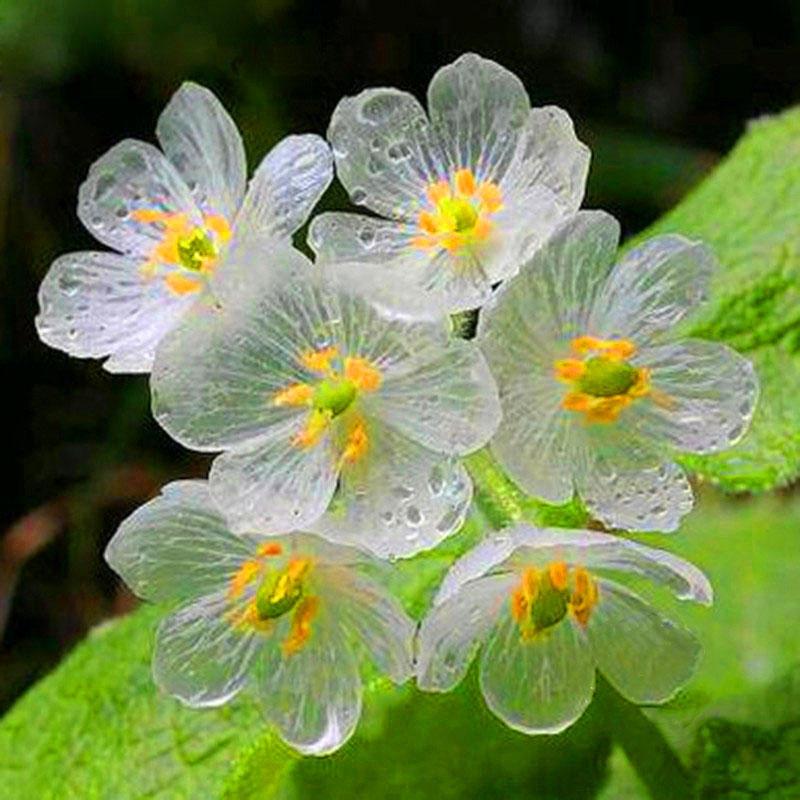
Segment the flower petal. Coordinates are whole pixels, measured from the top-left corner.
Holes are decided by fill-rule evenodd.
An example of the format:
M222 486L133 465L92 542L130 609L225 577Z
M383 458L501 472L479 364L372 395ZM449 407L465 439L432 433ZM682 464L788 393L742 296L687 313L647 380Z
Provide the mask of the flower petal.
M157 630L153 666L153 677L159 687L191 707L216 706L224 704L237 694L246 682L249 670L263 642L259 634L233 627L226 616L229 605L224 592L202 598L164 619Z
M154 248L162 239L162 226L156 222L143 222L133 217L133 212L139 210L154 210L170 214L185 213L191 222L200 225L203 220L186 184L170 161L154 146L135 140L124 140L113 147L91 166L87 178L79 189L78 216L85 226L98 240L120 252L146 259Z
M290 135L278 143L264 158L252 178L240 212L236 220L237 236L264 235L280 238L288 238L303 225L316 204L332 180L333 172L331 152L326 142L318 135Z
M412 441L388 426L373 423L368 425L369 449L366 455L354 464L345 466L340 476L338 493L329 512L316 523L313 529L332 541L352 544L365 548L380 557L407 557L436 545L460 526L468 509L472 493L471 481L463 467L452 459L436 454Z
M464 168L471 169L478 181L489 180L497 183L502 180L513 159L518 139L530 113L530 102L524 86L516 76L493 61L468 53L438 71L433 78L428 90L428 108L432 125L447 154L449 172Z
M578 211L583 200L590 159L590 149L577 139L571 118L563 109L553 106L532 109L520 134L513 160L501 184L505 203L517 206L517 197L522 198L534 191L546 190L551 200L560 210L562 215Z
M507 370L510 363L516 363L518 371L529 368L547 376L552 375L553 359L561 357L571 338L586 334L589 314L593 299L601 289L615 256L619 235L619 225L609 214L597 211L581 211L562 224L547 242L520 271L518 275L501 286L483 309L478 325L478 339L493 372ZM505 393L502 381L498 380L501 396Z
M500 409L493 378L480 352L473 343L460 340L451 340L434 359L420 360L413 370L405 369L400 375L388 373L379 396L365 401L365 407L409 438L430 449L447 454L466 454L484 445L494 432L500 420Z
M667 442L678 451L698 453L713 453L729 448L742 438L748 427L754 411L759 389L757 376L751 363L733 350L719 343L695 340L648 348L639 354L639 361L652 370L652 383L665 402L636 404L636 425L650 436Z
M337 474L336 459L327 437L310 448L298 447L292 441L298 425L273 426L268 434L242 448L226 452L216 458L211 467L209 482L212 497L223 513L232 530L237 533L258 531L275 532L307 528L324 513L335 491Z
M106 548L105 559L139 597L156 602L193 599L222 589L246 559L253 555L249 541L231 534L212 501L205 481L176 481L163 487L160 495L139 508L122 523Z
M678 624L663 617L632 592L614 582L603 580L600 584L600 599L593 611L586 630L600 671L626 698L635 703L661 703L667 701L689 680L695 669L701 650L700 644L692 633Z
M222 214L229 222L233 220L244 195L247 171L243 142L234 122L215 95L208 89L191 82L185 82L172 97L159 118L156 130L157 137L165 153L191 190L196 203L206 214Z
M309 227L308 244L321 260L332 261L353 261L383 264L390 260L405 258L415 261L428 260L429 254L412 247L411 240L419 234L416 226L354 213L326 212L314 217Z
M398 684L406 681L413 673L412 661L413 657L412 645L416 626L393 596L373 579L358 574L351 569L322 566L317 569L317 580L321 582L322 601L329 604L334 609L342 630L349 634L354 648L363 647L380 670Z
M113 357L104 365L109 371L146 372L151 368L155 350L160 340L178 321L195 298L173 294L160 279L147 280L140 274L136 263L127 257L108 252L83 252L63 255L54 262L39 289L40 312L35 321L42 342L77 357Z
M472 580L442 602L438 602L422 621L418 638L417 681L419 688L426 691L450 691L464 678L479 646L486 638L504 607L515 578L509 575L492 575Z
M717 263L712 251L704 244L692 241L678 235L664 235L649 240L630 251L612 270L605 286L595 300L589 328L591 334L603 338L626 338L641 346L657 335L670 329L707 299L710 280Z
M578 491L591 514L610 527L627 530L671 532L677 530L683 517L691 510L694 500L691 487L683 470L671 461L637 470L619 469L613 458L609 459L595 453L589 464L587 473L578 477Z
M319 615L313 620L311 639L293 655L285 656L278 646L266 647L257 667L259 692L267 716L277 727L282 737L301 752L310 755L325 755L339 748L353 733L361 713L362 689L359 667L353 650L332 615L332 611L322 604Z
M480 668L480 685L487 704L492 711L512 728L528 734L560 732L576 721L587 707L593 695L595 664L584 634L568 618L531 641L523 641L517 625L510 612L503 614L483 650Z
M342 99L334 111L328 131L328 138L333 149L338 177L354 202L387 217L415 222L416 216L425 200L425 191L429 184L445 176L441 151L432 136L424 110L412 95L393 89L367 89L358 95Z

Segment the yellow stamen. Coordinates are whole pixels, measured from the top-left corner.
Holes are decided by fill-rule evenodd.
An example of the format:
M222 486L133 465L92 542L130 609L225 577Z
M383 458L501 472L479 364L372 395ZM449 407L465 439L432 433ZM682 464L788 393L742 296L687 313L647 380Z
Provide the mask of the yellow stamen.
M314 392L313 387L307 384L294 384L278 392L273 398L273 405L278 406L296 406L305 405L310 402Z
M344 372L345 378L351 381L360 390L369 392L376 391L380 386L382 382L382 377L381 372L366 359L359 357L347 357L344 361Z
M304 428L296 434L292 441L295 446L306 448L317 444L321 439L333 417L332 411L324 410L314 409L308 417Z
M228 598L232 600L237 599L242 595L246 587L259 576L262 566L260 562L255 560L250 560L242 563L242 564L231 580L228 591Z
M331 370L331 361L338 357L339 353L338 348L334 346L330 346L316 351L308 351L302 354L300 358L301 363L310 371L322 374L328 374Z
M289 634L281 645L283 654L287 657L296 654L308 641L312 632L311 624L319 609L319 598L313 595L304 597L296 607L293 615Z
M278 542L266 542L258 547L257 553L259 557L269 557L281 555L283 552L283 546Z
M585 626L588 622L593 611L599 601L599 588L586 569L579 567L574 570L574 587L569 602L569 607L572 614L581 625Z
M176 294L183 295L198 291L202 288L202 281L180 272L171 272L166 275L164 279L167 286Z
M583 361L576 359L563 359L555 361L554 366L554 370L557 378L562 381L567 382L572 382L577 380L582 377L585 372L585 365Z
M568 575L568 569L566 563L562 562L553 562L548 565L548 576L553 587L559 590L565 589L567 585Z
M368 450L370 442L366 427L363 421L359 420L349 433L340 460L340 467L348 464L352 464L362 459Z
M502 207L502 193L497 185L488 181L478 183L471 169L458 169L452 175L452 187L448 181L442 180L429 185L426 191L426 196L431 208L420 211L418 218L419 235L411 239L412 246L421 249L440 247L454 253L466 246L476 245L489 237L494 227L490 217Z

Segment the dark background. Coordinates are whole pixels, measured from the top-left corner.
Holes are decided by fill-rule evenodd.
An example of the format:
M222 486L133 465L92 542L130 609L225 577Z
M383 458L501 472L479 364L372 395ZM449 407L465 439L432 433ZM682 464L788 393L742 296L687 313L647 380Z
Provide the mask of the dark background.
M800 4L789 2L725 5L658 2L576 3L561 0L399 3L246 0L215 3L133 0L0 0L0 373L3 453L7 467L0 507L0 712L93 625L132 603L101 560L102 548L120 519L171 477L204 473L205 461L179 450L149 417L145 378L107 375L97 363L73 360L38 343L33 325L38 283L57 254L96 246L75 215L77 190L91 162L124 136L152 140L157 115L182 80L190 78L212 87L241 126L252 169L268 148L288 132L323 131L339 97L373 85L394 85L422 96L435 69L469 49L495 59L522 77L535 105L557 104L567 109L594 153L587 206L603 207L619 215L626 233L637 231L670 207L736 141L748 119L792 105L800 94ZM337 188L323 202L330 206L345 202Z

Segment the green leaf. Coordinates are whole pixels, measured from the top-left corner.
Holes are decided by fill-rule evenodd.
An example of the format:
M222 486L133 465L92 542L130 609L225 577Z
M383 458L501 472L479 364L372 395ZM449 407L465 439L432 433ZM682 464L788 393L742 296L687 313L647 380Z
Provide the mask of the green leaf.
M800 108L792 110L751 123L745 135L718 168L673 210L631 242L673 231L705 242L713 248L724 267L714 283L711 303L688 331L694 336L725 342L754 359L761 379L762 395L750 434L738 446L718 456L684 458L685 465L729 491L762 490L786 484L800 473L800 404L796 400L800 379L800 170Z

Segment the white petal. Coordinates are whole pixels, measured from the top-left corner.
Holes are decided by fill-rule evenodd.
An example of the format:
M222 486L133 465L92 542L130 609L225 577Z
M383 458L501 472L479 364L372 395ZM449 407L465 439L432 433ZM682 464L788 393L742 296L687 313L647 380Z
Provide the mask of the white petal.
M405 370L399 375L388 374L378 397L368 407L383 420L410 438L428 448L447 454L465 454L483 446L494 432L500 420L500 409L493 378L482 356L473 343L454 339L432 360L420 360L413 370Z
M77 357L113 357L105 365L110 371L147 372L151 367L156 347L162 338L177 322L195 300L195 296L179 296L170 291L161 279L145 279L139 271L137 263L127 257L108 252L84 252L63 255L54 262L39 289L40 312L35 321L42 342Z
M310 225L307 243L322 261L353 261L383 264L388 261L403 258L415 260L427 260L431 254L412 247L411 240L420 233L415 225L380 219L354 213L328 212L315 216Z
M427 450L388 427L376 423L368 425L369 449L366 455L353 465L345 467L340 476L338 493L329 512L312 528L333 541L352 544L365 548L380 557L407 557L434 546L457 529L467 513L472 493L471 481L463 467L453 460Z
M578 492L592 515L610 527L634 531L652 531L671 532L677 530L683 517L691 510L694 500L692 489L684 472L679 466L671 462L664 462L655 466L632 470L621 468L611 459L595 454L588 467L588 472L578 477Z
M309 134L288 136L276 145L264 158L252 178L240 212L236 220L236 236L265 235L280 238L288 238L303 225L316 204L330 183L333 175L332 156L328 145L321 137Z
M619 225L609 214L597 211L581 211L562 224L542 248L537 251L516 277L502 285L482 311L478 329L479 340L492 370L516 359L520 369L529 367L548 375L552 374L553 360L564 356L564 349L571 338L589 333L589 315L594 300L604 284L616 252L619 236Z
M224 592L205 597L165 618L158 628L153 659L153 677L158 686L190 707L217 706L224 704L237 694L245 683L254 659L263 643L260 635L233 627L226 615L230 608Z
M366 207L384 216L415 222L429 184L445 176L441 151L433 139L425 112L414 97L397 89L367 89L354 97L344 98L337 106L333 114L328 132L336 163L337 176L348 192L353 202Z
M275 532L307 528L325 512L336 487L336 459L327 437L312 447L304 448L293 445L292 440L299 426L284 425L271 428L269 435L250 443L245 447L223 453L213 462L209 476L211 494L233 530L238 533L252 531Z
M247 169L243 143L235 124L216 96L208 89L187 81L175 92L159 118L156 130L157 137L165 153L192 191L196 204L207 213L223 215L228 222L232 222L244 195Z
M707 299L711 276L717 265L712 251L702 243L694 242L677 235L666 235L651 239L630 251L612 270L607 283L595 301L591 319L591 333L602 338L627 338L640 346L658 334L668 330Z
M567 618L532 641L522 641L518 626L509 612L503 615L484 648L481 659L480 683L483 694L489 708L512 728L528 734L556 733L565 729L579 718L589 703L593 694L595 665L584 634Z
M133 212L142 209L159 211L171 214L186 213L190 221L198 225L203 221L186 184L170 161L156 148L146 143L133 140L123 140L92 164L87 178L79 189L78 216L86 227L98 240L120 252L146 259L154 248L162 239L162 227L159 223L142 222L133 218Z
M514 581L513 575L493 575L475 579L464 585L442 602L437 602L422 622L418 638L417 681L419 688L426 691L450 691L464 678L479 646L485 639L504 607Z
M156 602L191 599L223 589L244 561L252 555L253 550L248 541L236 536L229 531L209 494L205 481L177 481L164 487L160 495L139 508L122 523L106 548L105 559L139 597Z
M640 402L631 409L637 416L635 423L641 432L664 441L679 451L698 453L712 453L727 449L740 440L747 430L754 411L758 392L758 379L752 364L738 353L719 343L696 340L687 340L678 343L649 348L637 355L637 363L652 369L652 385L664 398L664 402Z
M510 72L494 62L469 53L437 71L428 89L428 105L431 122L447 154L450 171L465 168L471 169L479 180L501 181L513 158L520 133L528 119L530 108L529 98L520 80Z
M552 528L538 528L528 525L517 525L484 542L457 562L450 572L462 581L486 571L508 559L507 570L516 565L545 565L553 561L562 561L610 574L616 579L627 574L639 575L654 583L667 587L679 599L710 605L714 596L707 577L694 565L666 551L649 547L618 536L587 530ZM450 578L449 574L439 594L445 589Z
M283 738L302 753L310 755L325 755L339 748L353 733L361 713L362 689L358 665L354 652L331 614L335 612L322 605L319 614L312 622L311 639L294 655L284 656L278 646L266 647L258 665L258 681L260 696L269 720L275 724Z
M322 601L329 604L333 608L343 631L348 632L355 647L363 647L380 670L398 684L406 681L412 674L412 644L416 626L393 596L373 579L360 575L353 570L334 567L320 566L317 570L317 580L321 582Z
M505 203L517 204L517 195L526 196L533 190L546 192L563 215L577 211L583 200L590 159L590 150L577 139L572 121L566 112L554 106L532 109L520 135L513 161L501 184Z
M695 669L701 650L700 644L690 631L664 617L627 589L611 581L601 581L599 602L592 612L586 630L599 669L623 696L634 703L661 703L667 701L689 680Z

